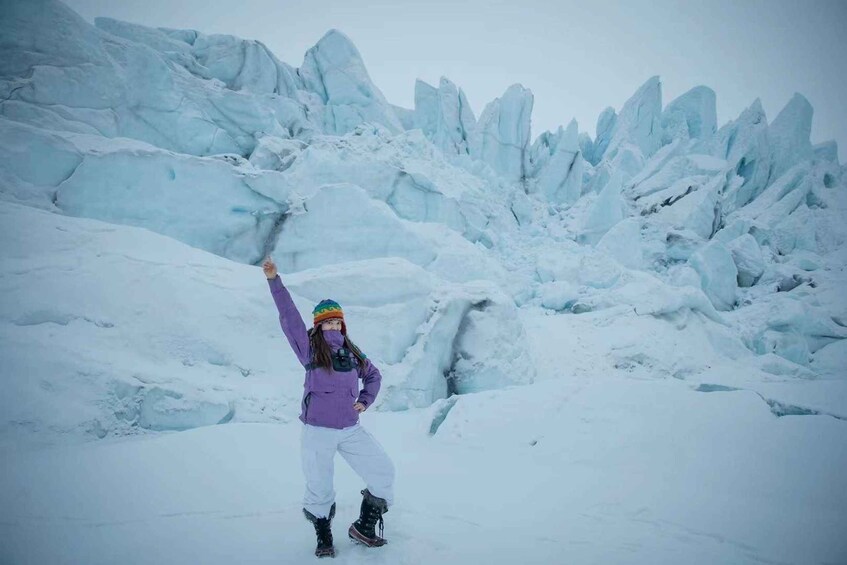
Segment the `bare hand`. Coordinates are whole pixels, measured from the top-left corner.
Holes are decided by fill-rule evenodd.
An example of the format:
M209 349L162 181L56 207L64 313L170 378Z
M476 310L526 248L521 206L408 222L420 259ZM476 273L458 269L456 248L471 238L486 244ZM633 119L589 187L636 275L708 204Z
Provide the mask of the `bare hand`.
M268 257L264 262L262 266L265 276L269 279L274 279L277 275L277 268L273 261Z
M360 402L358 402L353 405L353 407L356 411L360 413L366 410L366 406Z

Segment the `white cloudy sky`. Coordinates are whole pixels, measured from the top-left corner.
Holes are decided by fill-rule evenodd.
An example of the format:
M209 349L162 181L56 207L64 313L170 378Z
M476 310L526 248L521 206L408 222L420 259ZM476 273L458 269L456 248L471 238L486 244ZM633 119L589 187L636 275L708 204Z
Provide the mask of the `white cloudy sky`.
M88 20L101 15L153 26L197 29L205 33L225 33L262 41L283 61L299 67L304 53L331 27L341 30L355 42L373 79L391 103L411 108L416 77L435 85L443 74L463 88L477 117L486 103L517 81L534 92L533 136L576 118L581 130L594 135L597 116L606 105L619 109L628 97L653 74L662 77L664 104L696 85L704 84L716 90L719 126L734 118L758 96L771 122L796 91L807 97L815 109L811 138L814 143L836 138L842 160L847 141L847 32L847 0L689 0L575 1L565 0L459 1L433 0L240 0L236 2L196 0L67 0L67 4Z

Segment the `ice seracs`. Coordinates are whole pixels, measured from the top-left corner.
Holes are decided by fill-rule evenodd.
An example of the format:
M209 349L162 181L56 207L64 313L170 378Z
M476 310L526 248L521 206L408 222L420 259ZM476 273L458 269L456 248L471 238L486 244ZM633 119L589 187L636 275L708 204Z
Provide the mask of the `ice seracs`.
M571 205L579 199L582 190L584 169L584 160L580 146L577 122L573 119L566 130L560 127L555 134L547 132L538 137L531 147L528 164L530 176L535 178L535 190L549 203Z
M705 86L696 86L672 101L663 109L660 119L660 126L662 133L662 146L674 140L705 139L716 133L716 97L713 90Z
M797 379L832 369L843 339L847 308L843 296L845 176L834 142L810 145L811 104L797 94L769 126L759 100L715 132L715 92L697 85L663 107L659 77L650 77L617 112L609 107L598 117L594 140L576 122L533 136L531 129L532 92L514 84L476 119L462 90L445 78L436 86L417 81L413 110L388 103L371 80L356 46L340 31L331 30L306 54L300 69L279 61L260 41L97 19L93 27L57 1L3 2L0 89L0 200L56 213L146 228L244 266L271 255L291 285L305 315L312 304L341 288L368 352L386 365L386 409L428 405L448 395L529 382L538 360L521 357L523 316L562 316L572 325L589 318L628 327L649 317L653 328L671 324L682 344L694 324L720 342L728 364L756 354L756 370ZM227 395L201 395L190 386L126 388L123 383L104 388L151 407L137 423L159 430L240 418L246 409ZM683 379L706 370L659 360L666 353L641 341L623 347L611 337L606 357L625 369L638 365ZM14 312L10 331L76 322L88 314L45 307ZM200 355L214 366L234 366L232 351L165 337L192 354L173 358L193 364ZM71 223L51 224L40 217L38 230L72 230ZM16 226L37 222L10 204L6 214L23 218ZM196 277L208 275L203 262L185 268ZM102 418L96 434L122 425ZM27 301L24 287L15 286L19 301ZM97 314L94 325L114 323Z
M627 143L636 146L643 159L649 158L661 145L661 115L662 111L661 92L661 84L658 76L653 76L644 83L624 104L620 112L616 117L612 126L608 145L601 155L595 154L595 158L602 156L603 159L612 160ZM598 140L600 137L600 124L598 119Z
M469 138L475 126L476 122L473 112L463 92L456 85L443 76L437 89L420 80L415 82L415 94L414 127L421 129L436 147L449 154L469 154Z
M324 112L324 125L328 133L344 134L363 122L377 122L395 133L403 130L402 125L380 91L371 81L360 54L348 37L338 30L331 30L319 40L316 45L307 51L302 66L298 69L298 73L307 89L318 94L325 105Z
M603 156L610 142L618 117L615 111L612 107L606 107L598 117L595 130L595 137L593 149L589 160L592 165L596 165Z
M586 213L581 229L580 240L586 243L595 243L613 226L622 220L626 214L626 205L621 193L622 187L621 173L615 172Z
M532 92L517 83L509 87L503 96L487 104L480 117L470 138L470 155L488 164L495 171L510 181L519 181L527 176L526 165L530 143L530 117L533 104Z
M735 173L743 179L743 183L726 195L726 209L731 210L743 206L752 200L765 188L770 177L770 149L767 120L759 99L756 99L737 119L721 127L712 139L706 143L709 154L726 160Z
M807 99L796 92L767 129L771 153L770 176L771 181L778 179L783 173L797 163L807 160L812 157L813 151L809 137L811 132L813 109Z

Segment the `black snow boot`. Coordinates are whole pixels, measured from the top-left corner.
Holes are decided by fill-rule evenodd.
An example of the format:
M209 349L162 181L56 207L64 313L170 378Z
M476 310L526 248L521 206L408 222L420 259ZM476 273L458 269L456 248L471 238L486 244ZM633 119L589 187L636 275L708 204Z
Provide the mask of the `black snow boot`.
M336 506L333 502L328 517L320 518L316 517L304 508L303 511L307 519L313 523L317 537L317 546L314 554L319 557L335 557L335 549L333 545L333 539L331 531L331 522L335 514Z
M350 538L369 547L377 547L385 545L388 542L382 537L384 528L384 524L382 515L388 511L387 503L384 499L374 496L366 489L361 492L363 495L359 519L352 524L348 530L348 534ZM379 526L379 535L376 534L375 527L378 522Z

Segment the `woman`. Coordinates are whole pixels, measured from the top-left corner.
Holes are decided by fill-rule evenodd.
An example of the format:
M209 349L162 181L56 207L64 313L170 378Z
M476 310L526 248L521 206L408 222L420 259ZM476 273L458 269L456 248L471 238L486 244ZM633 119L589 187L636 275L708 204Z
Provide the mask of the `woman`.
M301 437L301 456L306 485L303 503L305 516L314 525L317 537L316 556L335 556L330 524L335 513L335 493L333 485L334 457L337 450L366 484L359 517L348 529L349 537L369 547L381 546L388 542L382 537L384 524L382 516L393 503L394 466L382 447L358 422L359 415L373 405L381 385L381 373L349 339L341 307L332 300L322 300L313 310L313 327L308 331L287 290L283 285L272 260L267 258L262 266L279 313L280 323L285 336L306 372L300 418L304 425ZM359 391L358 378L363 380L363 388ZM379 522L379 536L374 530Z

